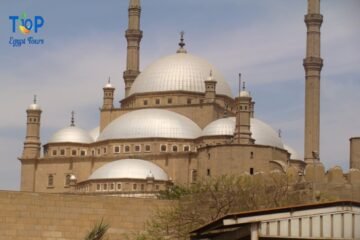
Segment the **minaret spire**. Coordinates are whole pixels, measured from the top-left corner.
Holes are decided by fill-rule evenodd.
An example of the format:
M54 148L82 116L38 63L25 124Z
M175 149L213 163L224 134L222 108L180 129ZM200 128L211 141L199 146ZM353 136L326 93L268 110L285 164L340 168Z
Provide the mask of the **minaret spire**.
M320 29L323 21L323 17L320 13L320 0L308 0L308 12L305 16L305 21L307 28L307 38L306 57L303 62L306 76L305 77L306 81L305 94L305 136L304 157L306 162L309 163L319 161L319 157L314 156L319 156L320 144L320 77L323 64L323 60L320 55Z
M128 14L129 12L128 28L125 33L125 38L126 36L128 46L127 47L127 62L126 69L124 72L123 76L125 84L125 97L128 97L130 89L135 79L138 75L140 73L139 69L140 65L140 42L142 38L142 32L140 29L140 23L141 7L140 0L130 0L129 5Z
M71 122L70 126L73 126L74 128L75 124L75 116L74 118L75 113L73 110L71 113Z

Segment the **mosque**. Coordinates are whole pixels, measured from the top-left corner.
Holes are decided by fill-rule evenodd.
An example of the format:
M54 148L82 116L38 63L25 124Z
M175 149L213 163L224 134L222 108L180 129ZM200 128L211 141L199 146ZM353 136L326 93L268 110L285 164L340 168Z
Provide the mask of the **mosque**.
M40 141L41 115L42 111L36 100L27 109L27 121L26 136L21 161L21 191L60 193L75 192L86 194L110 194L122 196L150 196L175 184L188 185L202 179L224 175L246 173L250 175L275 171L294 174L305 181L318 183L321 189L337 190L339 195L348 196L347 188L341 186L359 186L351 189L351 196L359 196L360 192L360 137L351 138L350 171L344 174L338 166L326 171L319 158L320 128L320 77L323 61L320 55L320 28L324 17L320 13L320 0L310 0L305 21L308 30L306 57L304 61L306 87L305 92L305 134L304 159L283 141L276 131L264 121L255 117L255 102L244 83L240 84L241 88L234 97L227 82L219 71L206 60L187 52L183 32L178 47L173 54L160 58L141 71L139 67L140 57L140 44L143 34L140 28L141 0L130 0L128 28L125 33L127 41L127 64L123 76L125 84L125 97L118 104L114 104L115 89L109 80L103 88L103 104L100 110L99 126L89 132L76 125L72 115L70 125L55 132L48 142L42 146Z

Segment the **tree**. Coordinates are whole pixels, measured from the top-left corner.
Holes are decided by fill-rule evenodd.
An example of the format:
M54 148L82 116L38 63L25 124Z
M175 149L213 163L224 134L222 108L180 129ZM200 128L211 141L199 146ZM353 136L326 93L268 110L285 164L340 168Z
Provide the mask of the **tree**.
M170 239L187 240L189 232L195 228L221 217L232 212L236 212L278 207L302 203L306 198L303 192L300 198L298 193L290 190L288 175L276 171L269 174L260 173L252 176L248 175L234 176L224 176L213 178L203 179L189 187L181 186L176 186L160 193L159 198L164 199L176 200L172 207L157 211L154 216L147 224L146 231L135 235L135 240L165 240Z
M91 231L89 232L85 238L85 240L100 240L104 239L104 237L106 233L109 228L109 225L104 223L103 222L103 218L100 223L95 224Z

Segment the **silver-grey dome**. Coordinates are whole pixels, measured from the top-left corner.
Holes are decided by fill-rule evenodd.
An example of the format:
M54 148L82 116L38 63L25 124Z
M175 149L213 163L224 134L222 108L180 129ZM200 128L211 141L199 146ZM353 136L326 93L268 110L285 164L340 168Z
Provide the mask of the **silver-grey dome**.
M227 95L227 96L232 97L231 89L221 74L210 64L205 60L187 53L179 53L164 57L156 61L145 69L135 80L130 90L130 94L151 92L168 91L178 91L178 90L205 93L205 85L204 81L208 78L210 71L212 71L213 77L217 82L216 89L217 94Z
M290 159L299 160L301 159L299 154L291 147L285 144L284 145L284 149L288 151L290 154Z
M93 172L88 179L90 180L101 179L145 179L151 177L157 180L162 180L167 181L169 180L168 176L164 170L155 164L148 161L137 159L122 159L124 160L119 160L108 163L102 166Z
M281 140L275 130L273 129L267 124L260 120L255 118L251 118L250 125L250 130L252 134L252 138L255 140L255 144L272 146L280 148L284 148L283 144ZM235 117L225 118L219 119L214 121L209 124L203 129L202 136L230 136L234 135L235 128L236 122Z
M71 142L76 143L90 143L94 142L93 138L89 135L89 133L82 129L74 126L69 126L58 131L53 135L49 141L49 143Z
M143 110L138 110L127 113L119 117L109 124L101 133L98 139L100 141L110 139L125 139L148 138L165 138L188 139L195 139L201 135L201 130L199 126L190 119L177 113L166 110L158 109L141 109Z

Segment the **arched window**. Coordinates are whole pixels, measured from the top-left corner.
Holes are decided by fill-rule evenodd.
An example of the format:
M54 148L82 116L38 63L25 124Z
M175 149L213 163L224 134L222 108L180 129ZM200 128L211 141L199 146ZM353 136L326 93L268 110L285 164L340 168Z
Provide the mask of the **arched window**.
M173 147L172 145L172 151L174 152L178 152L178 146L174 145Z
M68 173L65 177L65 186L69 186L70 185L70 181L71 175L69 174Z
M191 180L194 184L197 180L197 170L193 169L195 170L192 170L192 173Z
M53 174L49 174L48 177L48 187L53 187L54 185L54 178Z
M160 150L162 152L166 152L167 150L167 146L165 145L161 145Z

